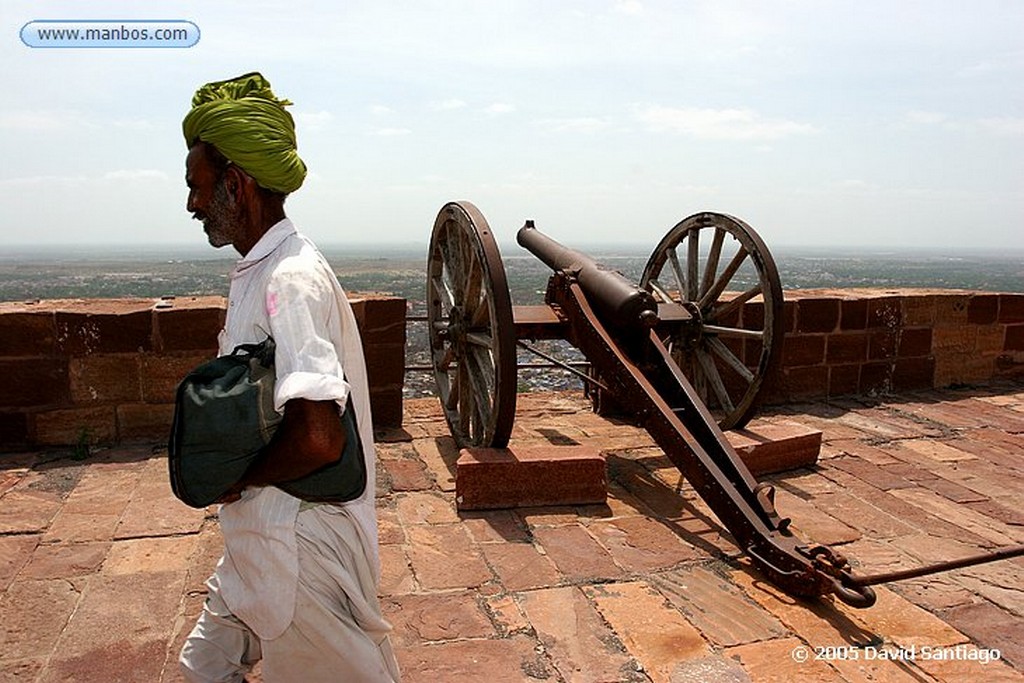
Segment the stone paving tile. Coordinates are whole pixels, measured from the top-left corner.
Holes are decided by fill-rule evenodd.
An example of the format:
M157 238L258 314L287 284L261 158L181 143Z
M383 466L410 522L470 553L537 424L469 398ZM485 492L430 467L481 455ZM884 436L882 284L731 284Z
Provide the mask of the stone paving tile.
M571 440L604 449L611 475L607 503L458 514L454 502L454 464L458 454L434 401L407 401L406 440L382 445L378 504L382 565L381 602L395 629L396 648L407 681L754 681L976 681L1024 679L1024 560L1007 561L879 586L877 605L860 611L831 599L794 599L773 588L745 559L710 508L639 429L592 414L582 395L525 396L516 434L530 447ZM82 462L60 453L22 454L0 460L0 681L153 681L181 683L176 654L201 608L207 579L223 549L214 509L192 510L175 501L166 482L166 461L148 447L100 450ZM815 466L763 477L778 488L777 507L805 535L837 544L860 574L884 572L975 554L981 550L1024 541L1024 392L989 389L916 393L907 401L848 401L784 406L765 418L823 429L823 453ZM865 660L866 652L913 647L958 648L976 654L972 660ZM791 652L797 647L854 647L862 658L796 662ZM976 658L993 647L1002 651L1000 660L982 664ZM249 680L262 681L258 666Z
M675 609L668 604L664 596L646 582L624 582L585 587L584 591L633 657L638 660L646 674L656 683L671 681L674 668L686 660L702 658L710 654L709 646L700 632Z
M647 681L637 670L637 665L579 588L574 587L546 588L522 594L520 598L527 618L535 630L537 637L551 659L562 680L568 683L588 683L592 681Z

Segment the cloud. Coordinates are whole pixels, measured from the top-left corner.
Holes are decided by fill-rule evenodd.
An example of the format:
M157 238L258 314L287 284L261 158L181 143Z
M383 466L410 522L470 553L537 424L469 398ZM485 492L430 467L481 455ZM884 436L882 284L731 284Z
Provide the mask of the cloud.
M293 112L293 118L295 119L297 128L312 131L324 130L333 120L333 115L327 111L323 110L315 112L297 111Z
M436 111L442 111L460 109L466 107L467 103L461 99L453 98L439 102L431 103L430 108Z
M96 175L47 175L27 176L4 179L0 180L0 187L22 187L46 185L51 185L63 187L108 184L112 182L163 181L170 180L166 172L155 169L117 169Z
M642 14L644 9L642 3L637 0L621 0L615 3L614 7L614 11L622 14L633 15L637 15Z
M536 122L541 126L553 132L567 132L594 133L605 130L611 127L611 122L605 117L574 117L576 118L546 119Z
M146 180L156 180L163 181L168 180L168 176L165 172L154 169L120 169L107 172L102 175L103 180L125 181Z
M369 134L373 136L388 137L401 136L410 134L412 131L407 128L385 127L372 130Z
M922 125L936 125L947 121L948 117L945 114L938 112L918 110L914 110L906 113L906 121L911 124Z
M377 116L389 115L395 113L394 109L385 105L375 104L369 107L370 114Z
M515 106L506 103L498 102L485 107L483 111L488 114L495 115L500 115L510 113L515 111Z
M979 120L979 124L987 131L994 134L1004 136L1019 136L1024 135L1024 118L1018 117L994 117Z
M49 132L76 128L94 126L87 119L80 114L75 112L36 110L14 110L16 111L0 112L0 129Z
M815 133L816 129L811 125L794 121L765 118L751 109L703 109L687 107L674 108L656 105L634 107L634 116L654 132L667 132L685 135L699 139L720 140L777 140L788 136Z

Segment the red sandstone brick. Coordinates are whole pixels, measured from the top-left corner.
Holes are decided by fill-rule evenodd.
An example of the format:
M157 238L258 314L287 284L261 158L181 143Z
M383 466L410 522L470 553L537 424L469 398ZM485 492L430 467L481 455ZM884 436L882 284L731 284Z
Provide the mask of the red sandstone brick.
M726 433L726 438L737 452L744 463L755 476L789 470L812 465L817 461L821 446L822 431L792 422L750 424L746 429L734 430Z
M153 441L162 442L169 434L175 407L171 404L132 403L117 406L118 441Z
M722 647L727 647L779 637L787 633L785 627L765 610L745 596L737 587L718 574L701 567L687 567L657 574L652 577L652 582L658 589L707 638Z
M867 300L862 299L841 300L840 330L865 330L867 322Z
M840 300L835 298L818 298L814 299L803 299L798 302L797 310L796 331L803 333L812 332L829 333L835 330L839 322Z
M828 335L826 349L826 363L831 364L851 363L864 361L867 356L868 337L866 333L859 332L851 333L837 333Z
M552 679L554 674L550 669L550 661L536 650L536 639L524 635L515 635L509 638L458 640L398 649L397 656L403 679L412 682L421 681L426 683L444 681L486 681L490 683L536 683L538 679Z
M937 327L966 324L967 320L968 295L960 294L945 294L936 297L936 308L934 324Z
M950 609L944 616L953 626L970 638L973 643L980 647L999 649L1005 659L1019 666L1024 662L1024 620L988 602L980 603Z
M881 467L858 458L836 458L828 461L828 465L842 470L875 487L884 491L897 488L909 488L915 485L888 467Z
M368 380L371 385L379 385L402 384L404 375L404 344L394 343L379 343L367 345L364 343L365 360L367 366Z
M541 643L551 658L562 679L566 681L613 681L630 680L632 664L629 656L621 651L618 640L578 588L562 587L529 592L522 596L523 607Z
M1012 324L1006 326L1004 347L1006 351L1020 351L1024 350L1024 324Z
M1003 323L1017 323L1024 322L1024 294L1018 294L1004 293L999 295L999 305L998 322Z
M882 329L871 331L868 336L867 358L870 360L887 360L895 357L897 353L897 345L898 335L896 329Z
M882 328L897 329L902 323L902 305L900 297L881 297L868 300L867 328Z
M683 661L703 658L711 653L707 644L698 630L673 608L666 606L664 596L648 584L640 582L594 585L583 589L602 615L625 645L628 652L636 658L653 681L668 681L672 679L672 671Z
M70 356L80 356L95 353L118 353L148 351L152 350L152 317L148 303L133 302L122 306L123 310L107 312L85 313L63 311L57 310L56 317L57 348L60 353Z
M38 313L25 312L21 313L7 312L0 315L0 356L52 356L55 351L55 317L52 311L42 311Z
M360 328L368 335L384 329L390 330L386 335L388 339L395 339L394 335L397 330L394 326L399 323L402 331L404 328L408 302L403 298L386 295L362 294L352 294L352 300L353 308L357 306L356 301L360 301L362 307Z
M556 447L521 447L513 449L495 449L475 448L463 450L456 465L456 499L460 510L537 506L542 505L603 503L606 497L607 478L604 458L594 448L581 446L560 446Z
M936 319L937 297L932 295L910 295L902 297L902 321L905 326L934 326Z
M93 354L88 356L74 357L69 360L68 372L70 381L71 400L77 405L87 405L91 403L113 403L139 401L141 397L139 362L139 354L119 354L115 355Z
M111 406L97 406L99 407L65 409L48 411L34 415L34 432L36 442L43 445L76 445L83 441L92 444L114 442L117 434L115 408Z
M13 580L32 559L40 538L38 534L0 535L0 592L5 592ZM41 578L36 575L31 578Z
M71 583L63 578L48 580L30 580L14 582L5 593L5 600L0 601L0 623L4 624L0 632L0 647L4 659L12 660L33 658L48 659L65 625L77 607L81 596Z
M894 365L893 378L893 387L895 391L905 391L917 389L931 388L934 384L935 372L935 362L934 358L921 357L923 358L905 358L897 359Z
M58 358L26 358L20 359L0 360L0 376L3 380L0 384L0 406L13 408L58 405L66 402L69 397L67 360Z
M725 656L739 662L751 681L799 681L803 683L832 683L842 678L827 662L810 657L807 661L797 663L793 662L793 652L799 648L806 648L803 642L795 638L785 638L748 644L730 648L725 652ZM866 680L876 680L874 677Z
M218 334L224 322L225 310L222 306L200 308L178 307L179 303L175 299L173 308L165 309L156 309L154 313L156 336L155 350L162 353L180 351L205 351L214 356L218 348Z
M787 368L792 368L796 366L819 366L825 355L825 337L821 335L798 335L791 337L787 337L782 347L782 365Z
M174 403L178 385L191 370L216 356L216 351L199 353L177 354L145 354L141 355L140 378L143 401L150 403Z
M629 571L637 572L658 570L673 567L685 561L701 558L702 554L658 521L644 517L634 517L595 522L589 526L590 531L611 554L618 565Z
M385 387L371 387L369 392L374 424L375 429L382 428L397 428L403 425L403 401L401 385Z
M998 308L998 295L992 294L976 294L971 296L968 302L967 313L967 319L969 323L987 325L995 322L997 318Z
M495 572L506 591L517 592L545 587L559 582L559 574L552 561L546 556L538 552L532 543L495 543L481 545L480 548L486 560Z
M898 352L898 356L902 358L927 355L931 353L932 339L932 332L931 328L905 328L900 330L899 337Z
M866 363L861 367L859 386L860 393L869 394L888 393L892 391L892 377L894 370L894 366L891 362L878 361Z
M623 571L615 563L611 555L580 525L573 524L564 526L550 527L539 527L533 530L534 537L557 567L560 573L570 581L576 583L615 579L623 576Z
M859 384L860 368L860 364L850 364L848 365L837 365L829 367L828 384L828 396L831 397L853 394L857 392Z
M797 400L822 396L828 388L828 366L811 366L807 367L785 368L783 382L788 400Z
M28 419L26 413L18 412L0 411L0 451L14 447L18 447L27 444L29 440L28 427Z
M474 588L494 579L493 575L463 527L455 524L438 525L407 525L406 530L409 545L409 558L415 575L421 587L427 590L435 590L457 588Z
M401 649L421 644L475 638L493 637L495 632L487 616L478 604L473 593L457 592L437 594L393 596L382 601L382 611L393 627L392 643Z

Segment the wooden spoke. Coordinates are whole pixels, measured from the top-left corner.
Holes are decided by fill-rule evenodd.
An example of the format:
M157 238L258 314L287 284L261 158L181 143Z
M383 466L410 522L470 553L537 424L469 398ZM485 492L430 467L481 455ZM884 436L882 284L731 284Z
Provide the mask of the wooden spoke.
M510 298L504 269L493 235L479 210L469 202L452 202L441 208L434 225L427 260L427 326L432 361L440 399L451 433L460 446L504 447L508 441L515 412L516 390L516 363L515 336Z
M723 429L742 427L754 415L766 378L779 360L783 338L782 289L775 263L760 237L743 221L724 214L705 212L684 219L665 235L649 259L641 279L641 286L664 300L677 300L686 306L692 319L679 322L667 335L665 342L676 362L715 415ZM673 278L678 289L666 291L664 284Z

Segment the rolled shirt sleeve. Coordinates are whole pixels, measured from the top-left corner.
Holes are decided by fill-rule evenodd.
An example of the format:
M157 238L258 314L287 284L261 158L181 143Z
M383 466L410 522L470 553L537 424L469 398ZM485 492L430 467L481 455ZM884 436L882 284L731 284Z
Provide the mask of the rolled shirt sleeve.
M291 267L286 259L274 272L266 291L266 310L276 348L275 361L277 372L274 402L276 411L283 412L286 401L296 398L318 401L335 400L343 410L351 388L344 377L338 350L331 341L330 331L338 315L332 284L325 278L335 276L321 268Z

